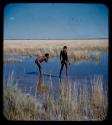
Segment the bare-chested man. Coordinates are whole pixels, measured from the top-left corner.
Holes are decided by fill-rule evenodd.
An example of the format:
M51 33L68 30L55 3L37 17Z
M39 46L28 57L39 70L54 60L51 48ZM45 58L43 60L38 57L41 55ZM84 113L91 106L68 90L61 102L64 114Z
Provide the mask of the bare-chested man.
M61 67L60 71L59 76L61 79L61 75L63 68L64 64L66 67L66 78L68 81L68 67L70 63L69 63L67 51L67 46L65 46L64 46L62 51L61 49L60 55Z
M35 61L35 62L37 65L38 66L40 75L42 75L42 65L41 64L43 61L48 62L49 56L49 54L47 53L43 56L37 56L36 60Z

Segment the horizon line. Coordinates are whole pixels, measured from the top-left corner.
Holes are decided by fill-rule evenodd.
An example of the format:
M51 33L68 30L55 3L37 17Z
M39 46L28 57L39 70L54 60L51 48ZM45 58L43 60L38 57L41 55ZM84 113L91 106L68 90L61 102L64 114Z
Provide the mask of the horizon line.
M22 39L2 39L5 40L92 40L90 39L94 40L98 39L96 40L101 39L110 39L108 38L82 38L70 39L26 39L20 38Z

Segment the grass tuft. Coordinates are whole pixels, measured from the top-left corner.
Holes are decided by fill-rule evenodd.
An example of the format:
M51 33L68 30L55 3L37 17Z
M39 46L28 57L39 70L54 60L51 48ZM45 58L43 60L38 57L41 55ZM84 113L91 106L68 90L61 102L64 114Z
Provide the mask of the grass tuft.
M101 76L94 76L91 80L83 79L76 80L72 83L70 80L68 83L63 80L59 85L59 90L57 90L58 95L56 98L53 94L52 82L47 87L47 93L43 84L42 87L38 87L37 90L37 96L28 95L24 92L16 85L15 86L12 80L12 79L7 82L9 82L4 88L4 116L9 120L74 120L78 121L93 120L104 120L106 117L108 105L107 102L107 92L105 92L103 85L103 80ZM41 89L41 94L40 92ZM39 99L38 97L39 94Z

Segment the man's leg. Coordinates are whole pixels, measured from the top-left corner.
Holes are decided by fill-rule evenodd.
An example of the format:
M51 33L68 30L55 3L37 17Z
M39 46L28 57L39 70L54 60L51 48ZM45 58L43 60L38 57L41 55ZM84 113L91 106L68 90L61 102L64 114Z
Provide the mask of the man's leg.
M61 64L60 74L59 72L59 76L61 79L61 74L63 69L64 63Z
M42 66L39 64L37 64L37 65L39 69L39 74L41 77L42 73Z
M68 82L68 63L67 62L65 63L66 67L66 78Z
M42 75L42 71L40 67L39 66L39 71L40 75Z

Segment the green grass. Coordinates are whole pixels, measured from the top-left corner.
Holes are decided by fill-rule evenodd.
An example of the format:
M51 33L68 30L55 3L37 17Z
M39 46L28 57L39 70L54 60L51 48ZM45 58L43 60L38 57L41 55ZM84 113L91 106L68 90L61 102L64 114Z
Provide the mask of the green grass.
M107 100L107 93L108 92L104 91L103 84L103 80L101 76L94 76L91 80L87 81L87 79L78 80L78 79L73 82L73 84L70 80L67 84L67 82L63 80L60 84L59 86L59 90L57 90L58 96L55 98L53 94L52 82L52 78L47 87L47 92L42 89L40 99L39 97L38 99L39 87L37 90L36 96L28 95L24 92L16 85L12 82L14 81L12 75L5 87L4 85L4 97L3 95L4 103L4 116L9 120L74 120L78 121L87 120L104 120L106 116L107 112L108 105ZM88 83L91 87L89 89ZM90 89L93 91L89 92Z

